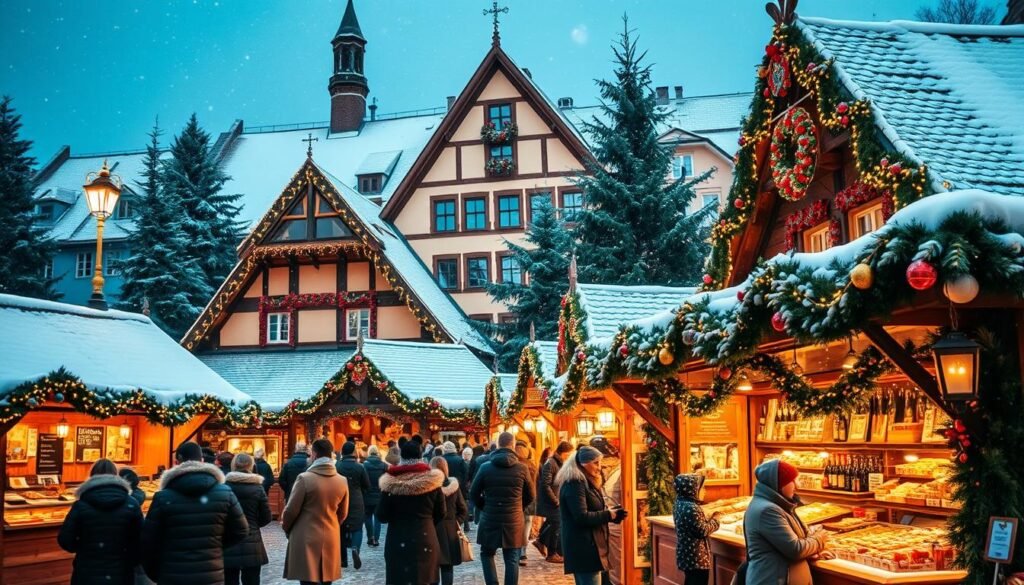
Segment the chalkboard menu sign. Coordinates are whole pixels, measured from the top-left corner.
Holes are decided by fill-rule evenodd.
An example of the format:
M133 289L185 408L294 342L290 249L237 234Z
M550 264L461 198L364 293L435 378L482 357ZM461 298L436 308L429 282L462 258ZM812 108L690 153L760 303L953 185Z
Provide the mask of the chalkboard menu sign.
M59 475L62 473L63 461L63 439L55 434L50 434L44 433L39 435L37 446L36 461L36 475Z
M94 427L79 426L76 431L75 458L76 462L94 462L101 458L104 445L104 427L100 426Z

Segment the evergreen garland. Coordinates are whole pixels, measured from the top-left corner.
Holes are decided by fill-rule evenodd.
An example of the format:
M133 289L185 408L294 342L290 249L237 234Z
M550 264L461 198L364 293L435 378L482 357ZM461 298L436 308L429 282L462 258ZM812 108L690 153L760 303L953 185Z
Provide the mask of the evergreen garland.
M641 427L648 445L645 463L647 471L647 516L672 515L674 497L673 481L675 468L671 447L654 426L645 422ZM652 392L649 405L651 413L663 422L669 424L670 407L668 402L656 392ZM653 560L651 532L640 544L640 549L646 558ZM652 568L644 568L643 573L644 584L652 583ZM636 517L635 522L646 521Z

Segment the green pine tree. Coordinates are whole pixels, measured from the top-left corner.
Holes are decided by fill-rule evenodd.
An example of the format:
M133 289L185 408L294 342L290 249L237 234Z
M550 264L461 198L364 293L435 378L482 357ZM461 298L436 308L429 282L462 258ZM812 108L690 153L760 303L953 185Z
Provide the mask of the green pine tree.
M487 290L493 300L507 304L510 313L515 316L515 322L507 325L493 325L487 329L499 344L498 359L500 371L512 372L516 370L521 351L529 341L531 322L534 326L536 339L553 341L557 337L560 302L568 287L567 278L571 245L570 237L551 204L546 201L532 212L532 222L525 233L528 246L523 246L506 241L506 246L530 282L500 282L488 285Z
M0 233L0 293L55 299L60 297L52 288L56 279L43 277L44 267L51 263L56 247L56 243L46 237L44 229L34 224L34 202L33 197L35 173L33 169L36 160L28 154L32 141L20 139L21 117L11 105L12 98L4 95L0 100L0 225L4 226Z
M241 237L241 226L236 219L241 208L236 204L241 194L225 194L220 191L229 178L221 169L211 149L210 135L200 127L194 113L186 126L174 140L170 149L171 157L162 166L161 185L164 192L180 201L182 213L182 228L187 244L187 257L195 260L203 271L210 286L215 290L237 262L235 248Z
M133 254L120 264L124 280L122 289L120 307L127 310L140 311L148 307L151 319L172 337L180 338L199 315L213 291L196 259L188 256L186 237L182 228L181 200L161 188L161 155L159 141L160 131L156 123L149 135L150 139L144 160L143 181L138 184L142 197L139 207L138 219L132 232Z
M680 285L695 284L702 273L702 264L708 252L706 211L688 216L685 209L695 196L692 185L705 179L707 174L690 181L666 181L671 165L671 152L658 142L659 128L663 126L667 114L658 109L651 85L651 67L642 63L645 53L640 53L624 16L625 28L613 50L618 64L614 81L598 80L602 102L602 115L584 126L592 141L596 162L587 165L587 173L577 180L583 189L586 204L574 232L579 244L580 280L584 282L629 285L647 284Z

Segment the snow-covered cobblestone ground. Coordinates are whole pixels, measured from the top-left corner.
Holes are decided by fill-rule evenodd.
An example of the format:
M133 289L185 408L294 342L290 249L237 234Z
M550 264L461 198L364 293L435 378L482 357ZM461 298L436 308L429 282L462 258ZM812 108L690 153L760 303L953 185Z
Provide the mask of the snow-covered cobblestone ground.
M262 585L296 585L296 581L287 581L282 578L287 541L279 523L275 521L263 528L263 536L271 562L262 569ZM381 537L382 546L374 548L363 546L362 553L363 567L357 572L350 566L343 570L343 577L339 584L384 585L385 567L383 553L383 545L386 535L386 524ZM534 548L530 547L528 554L528 566L521 568L519 585L572 585L572 578L563 574L563 566L544 562ZM476 560L454 568L454 585L484 585L481 567L479 560L479 548L475 547ZM503 566L500 551L497 557L499 580L503 579ZM471 531L469 535L471 540L475 540L475 531Z

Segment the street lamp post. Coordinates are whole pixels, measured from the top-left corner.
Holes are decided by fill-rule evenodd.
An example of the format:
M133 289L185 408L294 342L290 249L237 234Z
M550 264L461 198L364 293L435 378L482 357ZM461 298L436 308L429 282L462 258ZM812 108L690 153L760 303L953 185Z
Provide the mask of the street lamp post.
M94 308L104 310L108 308L103 292L104 280L102 273L102 243L103 231L106 218L114 213L123 185L120 177L111 173L106 161L99 172L89 173L86 178L86 183L83 187L90 213L96 218L97 224L96 254L94 272L92 283L93 290L87 305Z

